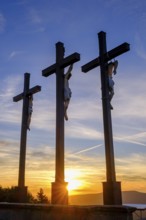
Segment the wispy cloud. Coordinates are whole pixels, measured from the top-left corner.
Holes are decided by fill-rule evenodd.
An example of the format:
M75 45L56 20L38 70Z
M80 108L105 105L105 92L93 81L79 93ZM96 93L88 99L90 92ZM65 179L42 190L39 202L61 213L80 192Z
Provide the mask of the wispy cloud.
M41 151L39 148L35 148L29 144L27 145L26 164L26 182L29 186L29 190L33 191L35 187L35 193L41 187L48 187L47 185L54 180L54 171L55 157L55 153L54 148L46 146L41 145ZM19 153L20 149L19 142L15 141L17 142L10 140L12 141L0 141L0 165L3 172L0 173L1 183L2 186L16 186L17 184L19 165Z
M100 131L93 129L95 128L88 126L83 125L85 124L79 123L75 123L75 124L70 126L69 128L68 126L66 133L69 137L89 139L92 140L90 139L94 140L93 139L95 140L104 138L103 137L102 131L101 133Z
M39 10L37 10L33 8L32 7L29 11L29 13L30 19L33 24L41 24L42 23L42 19L38 11Z
M1 182L2 186L3 184L9 186L10 186L14 184L16 185L16 177L18 169L19 157L19 153L18 142L15 142L11 140L12 141L0 141L0 156L1 160L0 161L1 170L3 170L0 175L2 181ZM9 172L9 176L8 174Z
M10 77L6 77L0 84L1 84L0 91L0 99L2 108L0 108L0 121L3 122L7 122L12 123L10 122L15 122L16 119L17 121L18 109L16 110L15 106L14 108L13 98L16 94L16 92L21 83L22 82L20 77L18 75L16 78L16 75L14 80L13 76L8 76Z
M15 57L21 56L19 55L26 53L23 51L19 50L16 50L12 51L9 55L9 60L13 59Z
M117 168L119 175L127 175L132 176L134 175L141 176L142 179L145 175L145 173L144 175L146 167L145 160L145 154L141 153L132 153L127 156L126 155L123 157L119 157L114 160L116 160Z
M145 144L139 141L134 140L134 136L132 140L132 136L131 138L123 137L115 137L115 140L119 141L122 142L120 141L130 143L138 145L145 146L146 148L146 142Z
M90 151L92 150L100 147L104 145L102 144L98 144L100 145L89 147L87 148L79 151L73 154L80 154L85 152Z
M114 109L119 111L114 111L114 117L122 118L123 121L126 117L127 119L125 120L131 120L131 119L135 120L139 118L139 119L144 117L145 119L146 115L144 110L146 105L145 98L145 82L146 78L145 73L142 73L142 71L140 77L133 77L132 82L131 79L132 75L129 74L129 77L127 77L124 79L117 79L121 81L120 82L116 82L115 89L115 95L113 100L113 104L115 102L117 106L117 107ZM135 70L133 70L133 73L135 73Z
M45 25L44 27L45 23L43 17L43 15L41 11L37 9L33 8L29 8L28 11L28 15L27 19L29 23L29 24L34 26L32 30L30 31L31 33L40 32L44 32L45 30Z
M145 60L146 60L146 49L144 45L140 35L139 34L138 32L135 36L135 40L136 46L135 48L138 56L141 56L139 57Z

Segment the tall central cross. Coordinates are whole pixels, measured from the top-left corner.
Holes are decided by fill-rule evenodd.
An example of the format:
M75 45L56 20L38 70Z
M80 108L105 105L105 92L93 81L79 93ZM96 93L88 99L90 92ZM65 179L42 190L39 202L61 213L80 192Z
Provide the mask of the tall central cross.
M64 181L64 68L71 64L72 64L80 60L80 54L76 53L73 54L65 58L64 57L65 50L64 46L62 42L58 42L57 44L56 42L56 63L47 68L42 71L42 76L47 77L54 73L56 73L56 152L55 177L55 181L52 185L52 190L51 203L54 204L68 204L68 199L67 182Z
M102 98L103 113L104 135L105 146L106 166L106 172L107 182L103 182L103 196L104 204L107 205L121 205L122 203L121 188L121 183L116 181L115 165L114 160L114 151L113 142L112 125L111 114L110 105L109 94L108 83L107 66L107 62L112 59L130 50L130 47L128 43L124 43L117 47L107 52L106 41L106 33L104 32L100 32L99 34L98 32L99 44L99 57L86 64L82 67L82 71L86 73L96 67L100 66L101 76Z
M24 89L22 93L14 97L13 96L13 101L16 102L23 100L22 119L21 129L20 146L20 150L19 167L18 186L17 188L16 186L18 197L18 202L25 202L26 200L27 192L27 188L25 185L25 165L26 151L27 133L28 126L29 112L29 98L34 94L40 91L41 91L41 87L37 85L37 86L30 88L29 89L30 81L30 75L29 73L25 73L24 76Z

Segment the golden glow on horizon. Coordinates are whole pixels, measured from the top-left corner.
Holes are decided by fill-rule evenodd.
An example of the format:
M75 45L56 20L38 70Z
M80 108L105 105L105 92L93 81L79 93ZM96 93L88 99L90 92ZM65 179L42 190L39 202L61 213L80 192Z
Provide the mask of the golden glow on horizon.
M84 161L87 161L87 164L81 165L74 164L73 166L68 166L65 170L65 181L68 182L68 187L69 195L89 194L100 193L103 191L102 184L105 180L105 172L104 165L102 162L105 159L101 157L98 161L101 161L101 165L97 167L96 160L89 158L86 155ZM146 168L145 155L132 154L131 157L116 159L117 180L121 182L122 191L135 191L146 192L145 181L144 177ZM27 163L26 169L26 173L25 184L28 188L29 192L35 196L39 192L40 188L43 188L45 194L50 198L51 196L51 184L55 179L54 162L50 161L50 169L48 169L48 161L44 161L43 166L41 161L36 161L32 156ZM12 156L12 159L4 165L1 169L1 181L0 185L3 187L17 186L18 182L18 158ZM83 154L82 159L83 161L84 156Z

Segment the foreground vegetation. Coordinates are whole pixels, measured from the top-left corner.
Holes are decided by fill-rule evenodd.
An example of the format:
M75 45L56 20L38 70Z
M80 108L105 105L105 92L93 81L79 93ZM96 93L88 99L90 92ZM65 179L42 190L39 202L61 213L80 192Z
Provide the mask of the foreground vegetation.
M16 199L16 188L14 187L8 188L10 187L4 188L3 189L0 185L0 202L11 202L9 203L17 202ZM35 197L29 192L28 191L27 198L27 203L49 204L50 202L48 198L44 193L43 189L41 187L40 190L36 195L36 197Z

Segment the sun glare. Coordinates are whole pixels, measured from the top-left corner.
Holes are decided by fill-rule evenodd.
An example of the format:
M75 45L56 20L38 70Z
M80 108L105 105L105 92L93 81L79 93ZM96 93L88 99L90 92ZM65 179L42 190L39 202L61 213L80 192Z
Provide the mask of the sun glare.
M66 188L70 191L80 188L82 184L81 183L79 180L70 180L68 183L68 187Z
M81 180L81 174L79 170L75 170L70 169L66 170L66 178L65 178L68 183L68 187L67 188L69 192L74 191L78 189L83 188L83 182Z

